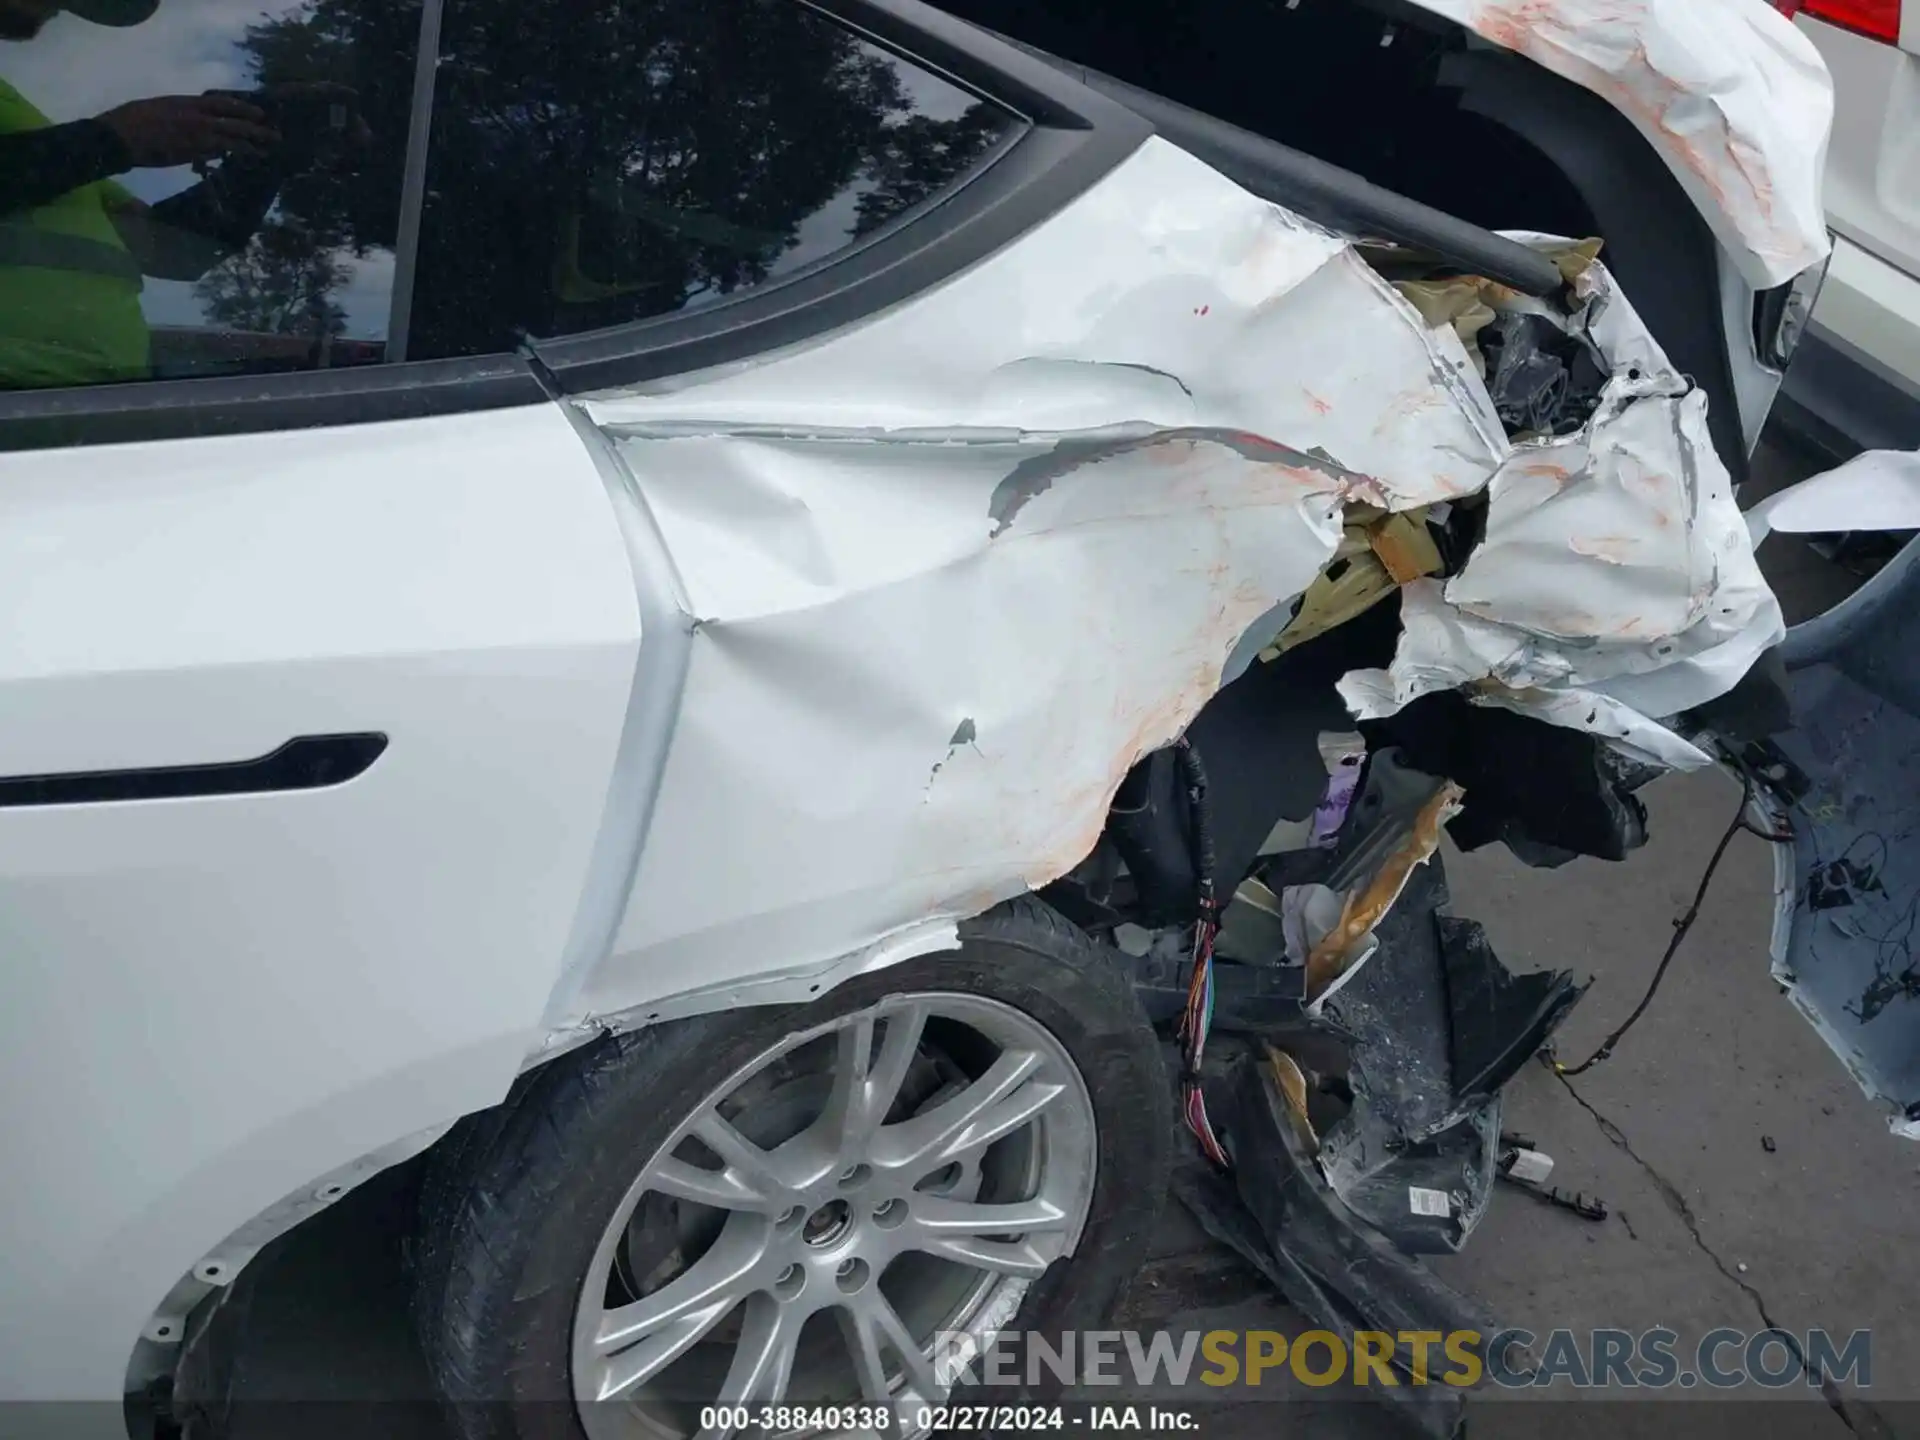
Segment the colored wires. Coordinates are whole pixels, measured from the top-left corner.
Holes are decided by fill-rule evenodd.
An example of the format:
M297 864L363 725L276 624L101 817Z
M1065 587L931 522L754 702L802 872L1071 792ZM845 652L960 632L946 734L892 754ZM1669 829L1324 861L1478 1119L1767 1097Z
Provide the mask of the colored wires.
M1200 757L1184 736L1175 745L1187 783L1197 889L1197 909L1188 992L1178 1031L1182 1057L1181 1086L1184 1118L1211 1164L1228 1169L1230 1161L1208 1118L1202 1080L1205 1048L1213 1016L1215 993L1212 955L1219 928L1219 907L1214 888L1214 859L1207 794L1208 782Z

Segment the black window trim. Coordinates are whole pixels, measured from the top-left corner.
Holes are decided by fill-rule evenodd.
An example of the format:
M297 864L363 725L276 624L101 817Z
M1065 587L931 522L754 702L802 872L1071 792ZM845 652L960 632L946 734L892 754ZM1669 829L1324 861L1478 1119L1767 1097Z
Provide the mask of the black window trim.
M747 358L837 329L924 291L1000 249L1090 189L1153 134L1153 126L1132 111L992 35L916 0L796 0L1016 113L1029 125L966 179L853 246L719 304L594 332L530 342L529 353L418 360L292 373L192 378L0 393L0 452L365 423L541 403L548 398L539 370L565 393L605 390Z

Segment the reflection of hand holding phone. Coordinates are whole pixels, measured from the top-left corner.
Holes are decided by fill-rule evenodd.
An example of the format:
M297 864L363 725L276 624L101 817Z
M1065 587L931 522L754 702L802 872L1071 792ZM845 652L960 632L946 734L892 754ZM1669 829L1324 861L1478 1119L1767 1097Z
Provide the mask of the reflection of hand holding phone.
M172 279L197 279L224 256L245 248L259 231L280 190L290 177L312 170L371 137L354 104L354 91L330 83L271 86L248 92L211 91L199 97L167 97L130 103L99 118L124 140L135 166L167 166L190 163L203 178L199 183L148 206L122 206L114 222L147 274Z
M326 82L296 82L268 86L251 92L209 92L246 103L263 115L280 139L271 159L284 174L302 171L371 140L371 132L357 107L357 94L347 86Z
M213 93L199 96L163 96L128 102L96 117L119 138L130 156L133 168L168 167L199 162L228 155L263 156L280 143L281 137L265 111L238 95Z

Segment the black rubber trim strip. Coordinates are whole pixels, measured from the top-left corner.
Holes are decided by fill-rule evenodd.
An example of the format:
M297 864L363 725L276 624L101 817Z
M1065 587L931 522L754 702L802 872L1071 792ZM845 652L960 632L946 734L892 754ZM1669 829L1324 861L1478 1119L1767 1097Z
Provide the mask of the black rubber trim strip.
M519 355L489 356L277 374L155 381L50 390L0 391L0 452L33 449L296 429L414 418L543 403L545 394Z
M1533 296L1551 296L1563 289L1565 281L1554 262L1533 249L1426 204L1377 185L1355 173L1086 67L1055 60L1066 72L1146 118L1161 135L1257 195L1332 228L1361 238L1380 238L1425 249L1470 273L1483 275Z
M365 773L386 750L389 738L380 732L298 736L266 755L250 760L200 765L63 773L21 777L0 777L0 808L89 804L314 790L343 784Z

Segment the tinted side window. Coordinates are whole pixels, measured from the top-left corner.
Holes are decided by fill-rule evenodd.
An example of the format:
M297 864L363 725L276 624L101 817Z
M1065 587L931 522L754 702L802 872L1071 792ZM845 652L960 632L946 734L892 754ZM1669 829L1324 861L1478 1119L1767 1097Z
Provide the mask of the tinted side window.
M414 0L112 0L0 0L0 389L302 369L380 361L388 335L401 185L420 8Z
M1012 114L872 44L792 0L446 0L408 358L435 358L505 350L521 338L569 334L695 308L788 273L843 248L966 176L1021 124Z

